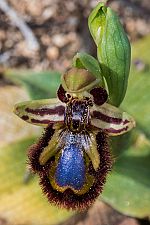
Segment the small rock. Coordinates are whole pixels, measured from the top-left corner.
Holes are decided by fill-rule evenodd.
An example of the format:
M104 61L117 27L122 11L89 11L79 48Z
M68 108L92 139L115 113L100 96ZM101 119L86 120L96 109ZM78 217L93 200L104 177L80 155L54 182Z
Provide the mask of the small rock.
M49 47L46 52L46 54L49 60L56 60L59 56L59 49L57 47L53 46L51 47Z
M72 28L77 26L79 21L80 20L76 17L70 17L69 19L68 17L67 23L68 25L72 27Z
M6 33L2 30L0 30L0 39L1 41L6 39Z
M28 4L27 3L29 13L33 16L41 16L42 12L43 9L42 4L41 2L36 0L31 0L33 1L29 1Z
M66 5L66 9L70 12L71 12L75 11L76 7L75 3L72 1L68 1L67 3L66 1L65 7Z
M142 19L138 18L136 21L136 25L135 25L138 32L138 33L142 35L142 36L148 34L150 31L150 29L148 23L145 23L144 19Z
M45 46L49 46L51 43L51 39L49 35L45 34L41 36L41 40L42 42Z
M128 18L126 21L126 28L129 33L134 33L136 29L135 24L135 20L131 18Z
M52 41L57 47L61 48L65 46L68 42L67 37L66 39L66 35L61 34L57 34L52 37Z
M21 56L23 56L29 58L33 58L37 55L37 51L34 51L28 48L28 46L27 46L25 41L21 41L17 44L16 45L16 53L20 55Z
M49 7L45 9L42 15L42 17L45 19L43 20L47 20L53 17L54 15L55 17L56 11L56 7Z

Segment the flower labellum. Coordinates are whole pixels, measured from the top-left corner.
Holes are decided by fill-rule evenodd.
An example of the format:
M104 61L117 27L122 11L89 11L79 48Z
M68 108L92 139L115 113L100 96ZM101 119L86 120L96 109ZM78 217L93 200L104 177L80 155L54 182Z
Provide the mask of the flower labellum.
M133 118L126 113L122 112L117 108L107 103L108 96L106 90L99 86L99 80L85 69L81 69L73 68L62 76L62 83L57 92L57 99L38 100L20 103L15 106L15 114L27 122L37 125L46 127L44 133L37 143L31 146L28 153L29 163L31 170L39 175L41 187L49 202L68 209L74 209L83 210L92 204L102 191L108 173L112 167L112 161L109 147L108 136L114 136L122 134L128 131L136 125Z

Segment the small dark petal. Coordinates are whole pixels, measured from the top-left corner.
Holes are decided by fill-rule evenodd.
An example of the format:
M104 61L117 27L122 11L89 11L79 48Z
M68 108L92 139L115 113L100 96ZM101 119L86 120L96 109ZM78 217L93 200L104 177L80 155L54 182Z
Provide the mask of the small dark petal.
M107 135L103 132L99 132L96 137L97 141L98 150L100 155L100 165L97 171L96 172L93 168L92 163L90 163L89 170L89 174L90 174L95 177L95 181L93 185L89 190L88 192L82 195L78 195L74 193L70 188L63 192L63 193L53 189L48 178L46 170L39 173L40 177L40 184L44 193L47 197L50 203L54 203L56 205L67 209L80 210L82 211L91 206L102 191L103 190L103 186L106 180L106 177L109 171L111 170L112 166L112 161L110 152L109 148L108 139ZM49 164L49 169L51 166L51 161Z
M90 92L91 95L93 95L95 105L96 104L97 105L101 105L105 103L107 101L108 97L107 91L103 88L101 87L96 87L98 88L93 88Z
M28 163L31 169L34 173L37 172L42 171L46 169L45 167L40 165L39 163L39 159L40 155L43 150L48 144L48 143L53 135L54 134L54 130L52 129L52 125L50 124L45 130L45 132L36 144L34 144L29 148L28 155L29 161Z
M58 91L57 90L57 95L60 101L65 102L63 103L67 103L68 102L68 98L66 96L66 92L62 86L63 85L60 85Z

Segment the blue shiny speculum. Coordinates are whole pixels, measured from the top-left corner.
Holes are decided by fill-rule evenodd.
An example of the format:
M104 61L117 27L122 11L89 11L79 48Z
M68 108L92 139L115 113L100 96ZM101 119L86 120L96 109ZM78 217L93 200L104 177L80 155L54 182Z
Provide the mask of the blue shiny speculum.
M66 127L65 132L68 134L64 135L63 140L60 139L60 142L65 143L61 145L64 146L61 150L61 154L58 161L55 173L55 180L57 184L59 187L63 187L70 188L74 190L78 190L82 189L85 183L86 177L86 166L84 161L83 151L83 147L81 139L81 134L87 124L88 118L88 105L86 101L81 101L74 99L73 101L69 102L69 103L66 108L65 117L65 122L64 120Z
M75 190L78 190L82 188L85 182L85 166L84 162L83 153L79 146L78 145L74 143L73 145L72 143L70 144L64 148L58 162L57 168L55 174L55 179L57 184L62 187L69 187Z

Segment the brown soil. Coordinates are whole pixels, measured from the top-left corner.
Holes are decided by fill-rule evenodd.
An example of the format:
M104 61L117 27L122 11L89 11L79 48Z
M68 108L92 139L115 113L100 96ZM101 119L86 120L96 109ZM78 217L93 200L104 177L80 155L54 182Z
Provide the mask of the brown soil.
M62 71L69 67L73 56L74 56L77 51L85 51L94 55L95 55L96 49L88 30L87 23L87 18L91 9L97 4L98 0L82 0L84 1L76 0L72 1L68 0L58 0L54 1L50 0L20 0L22 1L14 0L9 0L9 6L13 8L16 12L20 14L25 22L31 29L38 41L40 48L36 51L29 50L22 33L12 22L10 18L0 9L0 65L7 67L28 68L33 68L38 70L51 69ZM110 0L109 4L119 15L124 26L132 42L150 33L150 28L148 24L150 20L150 5L148 4L149 0Z

